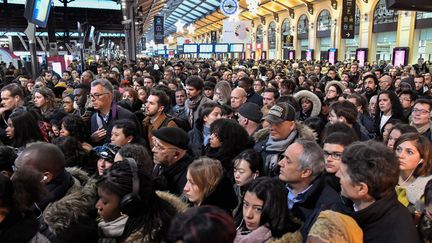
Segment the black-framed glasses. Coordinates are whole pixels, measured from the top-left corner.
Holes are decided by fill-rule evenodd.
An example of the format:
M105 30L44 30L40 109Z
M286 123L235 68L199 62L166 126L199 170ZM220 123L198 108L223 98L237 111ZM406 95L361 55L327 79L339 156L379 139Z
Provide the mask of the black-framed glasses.
M330 152L324 151L324 155L326 159L329 155L330 156L334 159L336 160L340 160L342 156L342 153L338 152L328 153Z
M102 96L110 93L106 92L105 93L101 93L89 94L90 97L94 99L98 99Z

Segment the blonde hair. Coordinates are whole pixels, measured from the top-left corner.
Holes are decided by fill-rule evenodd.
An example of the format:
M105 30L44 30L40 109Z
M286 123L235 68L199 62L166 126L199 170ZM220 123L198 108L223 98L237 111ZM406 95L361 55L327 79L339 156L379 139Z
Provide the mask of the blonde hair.
M193 181L197 186L203 193L203 199L205 198L215 189L223 175L223 168L219 160L213 159L206 157L200 157L192 162L188 167L188 171Z

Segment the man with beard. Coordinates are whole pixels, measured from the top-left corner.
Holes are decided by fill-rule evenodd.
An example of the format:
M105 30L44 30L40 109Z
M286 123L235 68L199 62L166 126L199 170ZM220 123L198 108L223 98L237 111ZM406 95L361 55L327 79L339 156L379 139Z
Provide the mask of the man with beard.
M143 120L144 130L145 136L144 137L148 139L150 150L154 147L153 140L153 132L163 127L177 127L176 123L172 120L166 120L170 119L165 112L165 108L169 106L169 98L164 91L160 90L152 90L149 96L145 105L146 118Z
M203 93L204 82L203 81L199 76L190 76L186 81L186 90L188 98L186 101L186 112L188 116L188 120L191 127L195 127L194 126L195 123L198 118L198 114L200 106L205 103L211 102L211 100L204 96Z
M362 94L367 98L368 102L372 96L377 95L377 89L379 82L376 76L372 75L368 75L363 78L364 91L366 91Z

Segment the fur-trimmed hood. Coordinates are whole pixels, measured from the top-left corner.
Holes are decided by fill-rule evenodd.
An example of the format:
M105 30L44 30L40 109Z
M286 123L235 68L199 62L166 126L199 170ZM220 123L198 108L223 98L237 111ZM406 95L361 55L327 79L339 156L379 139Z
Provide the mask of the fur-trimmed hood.
M168 192L164 191L156 191L157 196L158 196L163 200L167 202L174 207L177 211L177 212L181 213L186 211L188 207L187 203L183 202L180 198Z
M302 123L296 121L295 124L296 124L296 128L298 132L298 138L300 138L313 141L317 141L317 134L310 128ZM269 128L264 128L257 131L254 135L254 140L256 143L263 140L268 138L270 132Z
M48 205L43 212L43 219L47 224L51 232L57 235L66 229L72 224L77 222L80 217L87 216L89 211L94 208L97 196L96 185L95 179L91 178L87 173L76 167L66 169L72 176L74 180L74 184L69 189L64 197Z
M294 94L294 98L296 99L297 103L303 98L307 98L308 100L312 102L313 106L312 111L310 116L312 117L317 116L321 113L321 102L318 96L312 92L307 90L302 90Z
M302 236L299 230L294 232L289 232L285 233L282 237L277 239L274 239L270 242L275 243L295 243L302 242Z
M327 93L328 88L332 85L334 84L338 86L339 86L342 91L343 92L346 88L342 83L342 82L337 80L333 80L328 82L327 83L325 87L325 93Z

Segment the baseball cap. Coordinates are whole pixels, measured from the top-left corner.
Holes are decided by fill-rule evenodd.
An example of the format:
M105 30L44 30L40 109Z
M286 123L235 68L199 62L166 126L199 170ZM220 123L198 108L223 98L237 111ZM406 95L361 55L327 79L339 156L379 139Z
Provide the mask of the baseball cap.
M280 123L284 121L294 121L295 119L295 109L291 105L286 102L283 102L279 103L275 104L277 105L272 106L268 113L263 119L271 123Z
M251 102L247 102L240 107L238 113L242 116L257 123L260 123L262 118L263 114L260 107L256 104Z
M114 159L116 154L120 148L121 147L111 144L104 144L104 145L96 147L94 149L99 157L112 163L114 162Z

